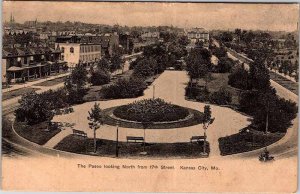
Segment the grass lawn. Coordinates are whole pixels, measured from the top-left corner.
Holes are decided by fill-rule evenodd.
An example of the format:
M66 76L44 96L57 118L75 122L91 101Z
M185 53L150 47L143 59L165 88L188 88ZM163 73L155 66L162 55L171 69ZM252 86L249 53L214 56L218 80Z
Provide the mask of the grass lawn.
M228 85L228 75L231 73L212 73L212 79L208 82L207 86L209 91L212 93L217 91L222 87L226 88L232 95L232 100L231 104L236 106L239 105L239 90L232 87ZM200 86L205 86L205 82L204 79L201 79L196 83Z
M45 144L46 142L54 136L61 131L59 128L51 130L52 131L46 131L47 127L47 123L45 122L40 123L33 125L27 125L26 123L20 122L15 122L14 124L14 128L17 133L21 136L30 141L38 144L41 145Z
M284 133L270 133L266 134L262 132L252 130L249 132L242 132L225 137L220 138L219 141L219 148L220 146L221 155L228 155L245 152L265 147L281 139L284 135Z
M59 84L64 82L64 81L66 77L62 77L58 78L52 80L46 81L36 84L33 85L35 86L51 86Z
M2 100L6 100L16 97L23 95L23 94L30 93L30 92L40 90L37 88L25 87L27 88L23 88L15 90L8 92L3 93L2 96Z
M145 156L141 156L140 154L143 150L143 143L131 143L119 142L119 157L156 157L160 158L173 157L196 158L202 157L201 153L203 150L203 142L197 143L160 143L150 144L146 143L145 150L148 154ZM89 138L80 137L75 135L70 135L65 138L58 144L55 147L55 149L82 154L88 154L102 156L108 156L112 157L115 156L116 150L116 142L114 141L97 139L99 145L96 154L93 153L93 139ZM209 153L209 143L207 141L206 149Z

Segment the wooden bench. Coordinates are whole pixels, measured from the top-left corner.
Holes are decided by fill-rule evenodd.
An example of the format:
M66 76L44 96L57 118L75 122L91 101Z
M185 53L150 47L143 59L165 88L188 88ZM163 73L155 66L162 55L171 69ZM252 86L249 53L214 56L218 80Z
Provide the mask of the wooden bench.
M191 143L197 141L195 142L201 141L205 141L206 137L204 136L192 136L190 139L190 141Z
M127 143L131 142L138 143L143 143L144 142L144 138L142 137L127 136Z
M80 136L87 137L87 134L84 132L79 130L73 129L73 134L76 135Z

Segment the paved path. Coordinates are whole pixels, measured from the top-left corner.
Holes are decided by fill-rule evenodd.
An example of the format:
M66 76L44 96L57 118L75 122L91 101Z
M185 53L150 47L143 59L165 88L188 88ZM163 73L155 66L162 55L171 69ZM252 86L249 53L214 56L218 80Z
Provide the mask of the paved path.
M52 148L56 145L67 136L71 134L72 134L72 129L69 127L65 128L64 127L64 131L63 129L60 133L57 134L53 137L45 144L43 145L46 147Z
M295 79L295 78L288 75L284 75L284 74L279 72L278 70L270 69L269 68L270 71L275 73L280 76L284 77L285 79L289 79L288 80L298 84L298 83Z
M250 124L247 117L240 114L228 108L211 105L212 112L212 116L216 118L214 123L207 129L208 140L210 143L211 152L210 157L216 156L220 156L220 153L218 139L227 135L235 134L242 128ZM152 83L155 85L155 96L163 99L169 102L186 107L192 108L203 112L205 104L203 103L187 101L184 96L186 84L188 83L188 77L185 71L166 71ZM194 126L181 128L167 129L150 129L146 130L146 136L145 138L146 142L175 143L173 142L189 142L191 136L196 135L203 135L202 124ZM75 124L74 128L80 130L85 131L89 137L93 137L93 133L91 129L89 129L87 120L88 112L94 104L94 101L80 105L74 106L74 113L65 115L55 116L53 120L59 122L67 122ZM116 127L105 125L97 130L97 138L102 138L112 140L116 140ZM143 136L143 129L120 128L119 133L119 141L126 141L126 136ZM123 99L121 100L100 101L100 107L103 109L132 102L138 99ZM153 87L149 85L149 89L145 90L145 95L138 98L139 99L152 98L153 92Z
M11 87L10 88L2 89L2 93L8 92L19 89L29 87L34 85L37 84L47 81L48 81L59 78L64 77L70 74L70 72L66 72L68 73L61 74L54 76L53 76L46 78L41 79L34 81L27 82L23 84L19 84L11 85Z

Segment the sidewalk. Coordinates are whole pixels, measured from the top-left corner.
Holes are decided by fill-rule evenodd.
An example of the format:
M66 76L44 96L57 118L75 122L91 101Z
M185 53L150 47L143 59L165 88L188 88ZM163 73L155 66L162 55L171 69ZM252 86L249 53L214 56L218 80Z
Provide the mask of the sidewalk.
M290 77L289 75L285 75L282 73L278 73L280 72L273 70L275 69L270 69L269 67L269 70L287 79L295 83L297 83L295 79L296 78Z
M2 93L8 92L16 90L23 88L29 87L34 85L37 84L47 81L48 81L59 78L64 77L70 74L70 72L66 72L68 73L65 73L53 76L46 78L40 79L35 81L27 82L23 84L10 85L12 86L9 88L2 89Z
M69 126L68 128L66 128L57 134L53 137L45 144L44 143L44 147L53 148L61 141L66 137L71 134L72 134L72 130Z

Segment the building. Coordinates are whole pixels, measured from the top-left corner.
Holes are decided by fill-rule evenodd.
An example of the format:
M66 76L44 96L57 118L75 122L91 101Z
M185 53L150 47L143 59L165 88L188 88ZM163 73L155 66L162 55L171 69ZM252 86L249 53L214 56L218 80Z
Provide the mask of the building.
M149 42L153 41L151 42L155 41L154 42L159 40L160 38L160 36L159 32L143 32L145 33L141 34L141 39L144 41L151 41Z
M123 33L119 35L119 43L122 47L124 49L125 53L129 54L132 53L134 46L133 39L129 33Z
M102 55L107 55L112 56L116 48L119 48L119 35L116 33L110 33L112 34L107 34L101 35L101 41Z
M202 41L204 43L208 43L209 39L209 32L203 28L195 28L188 30L187 33L188 38L191 40L191 43L196 44L198 42Z
M54 49L49 47L4 47L2 50L2 82L6 83L9 82L23 82L31 79L38 78L62 71L67 70L65 69L66 63L60 60L61 52L59 48Z
M77 64L81 63L89 65L90 64L100 59L101 59L101 44L85 43L70 43L66 42L68 43L56 43L55 47L61 48L60 49L62 53L60 59L67 62L67 65L72 68L76 66Z

